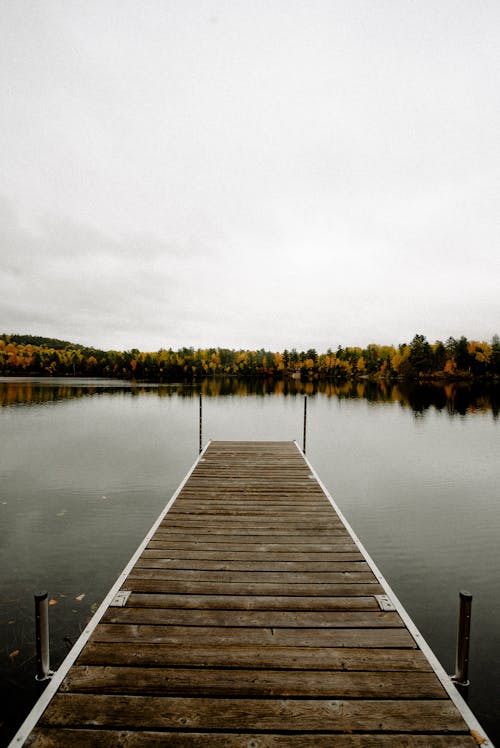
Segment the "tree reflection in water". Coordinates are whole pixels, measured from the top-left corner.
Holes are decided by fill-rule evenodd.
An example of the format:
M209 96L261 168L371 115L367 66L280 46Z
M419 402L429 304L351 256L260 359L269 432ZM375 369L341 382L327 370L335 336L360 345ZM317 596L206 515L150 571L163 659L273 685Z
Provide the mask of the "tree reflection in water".
M320 394L340 399L363 399L373 403L397 403L401 406L411 408L415 415L421 417L431 408L448 413L452 416L478 412L484 413L491 412L494 418L498 418L500 406L500 383L450 382L374 381L359 379L342 382L331 381L303 382L299 380L287 379L275 381L271 378L259 378L210 377L194 383L154 384L120 380L69 378L65 379L7 378L0 380L0 406L42 404L103 394L121 396L126 392L138 396L196 398L200 393L209 398L231 396L243 397L276 395L289 397Z

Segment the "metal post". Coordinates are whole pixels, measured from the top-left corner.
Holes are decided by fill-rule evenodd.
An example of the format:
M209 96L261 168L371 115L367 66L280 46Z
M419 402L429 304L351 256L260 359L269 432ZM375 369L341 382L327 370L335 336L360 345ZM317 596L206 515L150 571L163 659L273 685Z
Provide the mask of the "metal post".
M48 596L47 591L34 595L35 603L36 652L37 672L35 677L37 681L44 681L51 678L53 673L50 669L50 655L49 632L48 607Z
M202 451L202 395L200 392L199 399L199 453L203 452Z
M304 414L303 435L303 454L307 453L306 452L306 439L307 417L307 395L305 395L304 398Z
M472 595L468 592L464 591L460 591L459 596L460 602L458 626L457 643L455 669L455 674L451 677L456 686L469 686L468 676L469 656L471 613Z

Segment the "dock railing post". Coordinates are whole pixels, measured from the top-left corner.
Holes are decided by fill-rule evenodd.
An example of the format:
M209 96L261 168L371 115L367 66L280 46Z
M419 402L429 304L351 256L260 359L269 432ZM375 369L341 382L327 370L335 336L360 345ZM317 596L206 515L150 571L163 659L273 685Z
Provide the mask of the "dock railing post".
M202 449L202 395L200 392L199 397L199 452L201 455Z
M50 669L50 654L49 631L48 608L48 596L47 591L34 595L35 603L35 619L36 641L36 657L37 671L35 677L37 681L44 681L51 678L53 673Z
M468 592L464 591L460 591L459 596L460 605L459 610L455 667L455 674L452 676L452 680L457 687L467 687L469 684L468 674L469 658L471 614L472 595Z
M306 453L306 441L307 419L307 395L305 395L304 398L304 412L303 433L303 451L302 449L304 456Z

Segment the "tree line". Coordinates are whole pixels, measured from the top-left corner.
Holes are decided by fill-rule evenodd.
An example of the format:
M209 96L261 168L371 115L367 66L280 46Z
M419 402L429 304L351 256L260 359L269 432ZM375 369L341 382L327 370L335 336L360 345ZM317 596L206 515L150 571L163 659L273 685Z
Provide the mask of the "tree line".
M277 380L291 378L307 381L331 379L346 381L353 379L455 379L500 378L500 338L496 334L490 342L468 340L465 336L429 343L424 335L417 334L410 343L404 343L398 346L371 344L366 347L340 347L319 354L315 349L300 351L294 349L275 352L263 350L236 350L224 348L205 348L161 349L155 352L101 350L55 339L27 335L1 334L0 339L0 375L95 376L162 382L191 381L212 376L271 377Z

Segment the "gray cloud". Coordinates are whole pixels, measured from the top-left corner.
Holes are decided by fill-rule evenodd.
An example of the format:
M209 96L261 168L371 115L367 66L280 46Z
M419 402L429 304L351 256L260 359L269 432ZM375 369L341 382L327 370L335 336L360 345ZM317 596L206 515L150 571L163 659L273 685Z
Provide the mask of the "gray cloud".
M103 347L156 349L161 346L206 345L324 348L330 346L408 340L419 330L432 339L457 334L487 338L499 331L500 145L498 2L421 2L254 2L137 3L133 0L77 3L19 1L0 5L3 42L0 52L1 121L0 206L0 305L2 329L63 337Z

